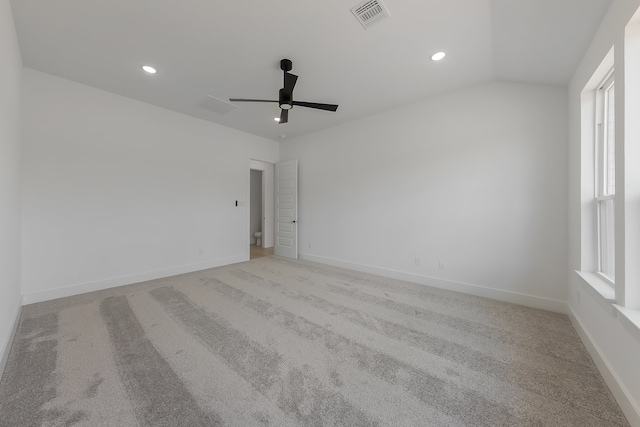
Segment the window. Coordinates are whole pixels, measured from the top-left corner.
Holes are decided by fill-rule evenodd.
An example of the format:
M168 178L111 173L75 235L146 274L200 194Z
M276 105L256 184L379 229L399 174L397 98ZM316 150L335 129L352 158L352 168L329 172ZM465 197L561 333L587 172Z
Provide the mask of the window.
M596 191L595 195L598 236L598 272L613 284L615 280L615 146L615 112L614 77L612 71L599 87L597 93L596 124L597 122L595 163Z

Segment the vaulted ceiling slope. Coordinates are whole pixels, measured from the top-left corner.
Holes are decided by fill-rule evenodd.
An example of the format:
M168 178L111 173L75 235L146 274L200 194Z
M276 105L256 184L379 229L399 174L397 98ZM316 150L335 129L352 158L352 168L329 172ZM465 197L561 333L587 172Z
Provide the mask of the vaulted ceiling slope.
M24 66L274 140L291 138L475 84L493 80L559 85L565 85L613 0L382 0L391 16L364 30L349 9L362 1L327 0L311 2L296 0L244 1L204 0L120 0L98 1L74 0L11 0ZM289 57L299 78L294 93L295 100L334 103L341 105L336 113L294 107L287 124L279 125L272 119L279 115L278 104L243 104L225 114L212 111L224 106L214 99L243 98L276 99L283 82L278 60ZM430 54L442 50L448 53L441 62L430 61ZM152 77L140 70L146 63L159 69Z

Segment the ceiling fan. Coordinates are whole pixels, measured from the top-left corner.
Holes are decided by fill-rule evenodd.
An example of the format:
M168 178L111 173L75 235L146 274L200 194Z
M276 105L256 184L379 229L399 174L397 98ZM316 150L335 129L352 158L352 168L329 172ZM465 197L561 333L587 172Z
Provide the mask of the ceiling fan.
M292 61L288 59L282 59L280 62L280 67L284 74L284 87L279 90L279 100L246 99L230 98L229 102L263 102L278 103L281 110L279 124L288 123L288 113L294 106L298 106L335 112L339 105L331 104L326 104L309 102L295 101L293 99L293 91L298 78L299 77L288 72L292 70Z

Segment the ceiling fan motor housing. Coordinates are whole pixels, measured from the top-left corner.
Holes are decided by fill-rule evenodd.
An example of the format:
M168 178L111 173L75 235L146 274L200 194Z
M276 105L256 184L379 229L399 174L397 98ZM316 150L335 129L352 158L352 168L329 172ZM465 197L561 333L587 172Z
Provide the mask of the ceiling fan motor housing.
M292 94L291 93L287 93L284 88L283 88L279 90L279 105L281 109L286 109L288 110L293 108L292 98Z

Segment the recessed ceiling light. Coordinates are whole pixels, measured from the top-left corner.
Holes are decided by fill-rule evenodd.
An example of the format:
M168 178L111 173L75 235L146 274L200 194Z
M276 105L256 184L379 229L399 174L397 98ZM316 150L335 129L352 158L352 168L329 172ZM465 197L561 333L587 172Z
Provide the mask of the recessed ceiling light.
M279 117L275 117L274 120L274 121L279 122L281 119Z
M156 69L150 66L146 65L142 66L142 68L145 72L146 72L150 74L154 74L158 71Z
M436 53L431 56L431 60L435 61L439 61L443 59L446 55L446 53L441 51Z

